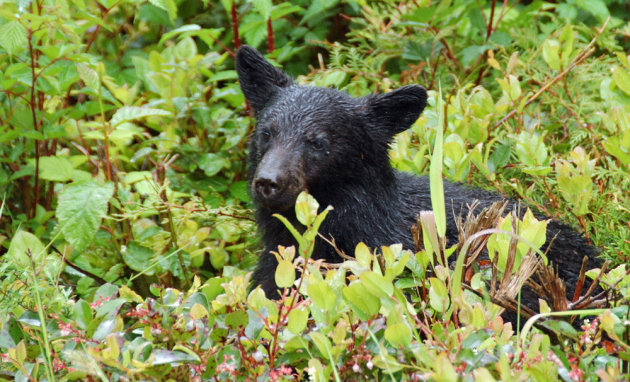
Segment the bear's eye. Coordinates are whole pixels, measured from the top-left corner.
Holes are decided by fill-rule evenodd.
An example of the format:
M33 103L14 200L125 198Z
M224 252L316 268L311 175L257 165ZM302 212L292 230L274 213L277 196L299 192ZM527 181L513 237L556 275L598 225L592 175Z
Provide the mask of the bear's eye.
M266 130L261 130L260 135L261 138L263 142L266 142L270 140L271 138L271 134L270 130L268 130L264 129Z
M309 141L311 148L317 151L325 151L327 147L326 142L321 139L316 139Z

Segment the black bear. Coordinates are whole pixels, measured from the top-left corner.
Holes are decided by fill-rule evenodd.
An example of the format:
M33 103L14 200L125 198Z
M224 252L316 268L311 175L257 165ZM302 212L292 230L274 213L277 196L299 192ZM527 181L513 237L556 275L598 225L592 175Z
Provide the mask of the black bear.
M251 47L243 46L237 51L236 68L241 88L257 119L257 127L251 138L249 157L250 190L256 209L256 219L263 236L265 247L253 276L253 285L261 285L268 297L278 296L273 274L278 263L271 252L279 246L296 245L293 237L280 221L271 215L278 212L297 225L293 206L299 193L306 189L324 207L330 205L334 207L322 225L319 232L334 239L338 248L351 255L357 243L363 241L371 248L400 242L407 249L415 248L410 229L420 211L431 209L429 179L394 170L389 163L388 150L393 137L412 126L426 106L427 94L424 88L416 85L405 86L388 93L355 98L334 89L297 85L289 77L266 61L260 53ZM582 236L562 223L552 220L548 226L547 238L554 238L547 256L558 266L560 276L570 285L575 285L584 255L595 260L597 249L588 245ZM461 210L477 199L483 207L503 198L497 194L445 181L444 188L447 211ZM335 262L342 261L331 245L322 241L316 243L312 258ZM452 242L458 235L454 217L447 220L447 239Z

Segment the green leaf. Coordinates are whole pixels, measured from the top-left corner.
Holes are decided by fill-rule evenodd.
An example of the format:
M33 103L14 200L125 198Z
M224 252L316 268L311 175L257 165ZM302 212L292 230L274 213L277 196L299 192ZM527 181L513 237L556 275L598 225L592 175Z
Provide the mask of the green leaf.
M246 312L242 310L238 310L227 314L225 317L225 324L235 330L239 328L239 327L243 327L247 325L249 318Z
M73 316L74 322L76 322L81 329L86 329L93 318L91 309L89 304L84 300L79 300L73 307Z
M172 114L168 111L164 110L145 107L129 106L124 106L119 109L116 112L112 117L110 122L113 128L117 126L124 122L135 120L147 117L156 116L169 116Z
M155 366L156 365L183 363L199 363L200 359L196 355L189 352L177 351L173 351L162 349L155 349L152 354L153 354L151 365Z
M385 339L394 346L400 346L404 347L408 346L411 342L412 337L411 335L411 331L407 325L403 322L399 322L394 324L388 325L385 331Z
M575 4L583 10L591 14L602 24L610 14L607 6L605 0L576 0Z
M168 40L176 35L188 32L192 32L201 31L202 29L199 25L195 24L187 24L163 34L160 39L158 46L162 46L163 42Z
M72 179L74 174L74 169L72 163L67 158L55 156L50 156L48 157L41 157L39 163L39 174L40 178L50 181L64 182Z
M324 86L328 87L332 86L333 87L339 87L345 83L347 76L346 72L339 70L338 70L327 73L324 78Z
M288 322L287 327L289 331L295 334L301 334L305 330L309 315L309 309L299 309L295 308L288 314Z
M225 158L216 153L207 153L200 158L198 162L198 166L203 170L206 176L210 177L215 175L221 171L225 167L229 165Z
M329 339L323 334L319 332L310 332L309 336L319 351L322 355L326 356L330 355L331 345Z
M361 242L355 247L355 257L357 261L361 266L369 269L371 265L372 255L369 249L365 243Z
M270 18L273 5L271 0L253 0L252 2L255 9L260 13L264 20L266 20Z
M275 272L275 279L276 283L279 288L288 288L292 286L295 280L296 275L294 266L290 261L286 260L280 260Z
M31 267L31 258L34 263L38 264L46 254L45 248L39 239L34 235L26 231L19 230L13 237L11 241L7 255L8 259L11 259L17 265L21 267Z
M570 57L573 51L573 41L574 43L573 30L570 23L563 30L561 35L560 40L562 44L562 54L561 54L563 62L565 66L570 62Z
M175 47L175 55L181 59L189 59L193 57L197 54L197 47L194 41L191 37L186 37L179 41Z
M149 275L153 275L152 266L152 261L154 253L151 249L143 246L135 241L131 241L128 246L121 251L122 258L126 265L133 270L139 272Z
M435 143L430 165L430 189L431 203L435 218L437 232L440 237L444 237L446 232L446 215L444 197L444 189L442 176L443 158L443 131L445 124L445 115L444 102L442 98L441 85L437 96L436 113L438 114L438 123L435 129L436 133Z
M368 292L365 286L362 282L354 282L348 286L343 288L342 293L344 297L352 306L354 312L358 315L361 320L367 320L378 313L381 305L378 297Z
M149 0L150 3L155 6L167 12L169 16L170 19L173 20L177 17L177 7L174 0Z
M309 297L310 297L315 305L324 310L331 310L335 305L336 299L336 295L328 285L325 281L319 281L308 285L307 289Z
M100 79L98 73L93 69L87 65L83 63L77 63L77 71L81 79L85 84L85 85L93 90L98 93L100 86Z
M293 5L288 2L284 2L279 4L272 9L271 16L272 20L276 20L285 16L289 14L299 12L304 9L296 5Z
M230 195L244 202L250 201L249 194L249 183L246 181L237 181L230 186L229 191Z
M437 278L433 277L429 279L431 286L429 292L430 304L433 309L437 312L444 312L448 306L449 298L447 289L443 281Z
M630 73L623 68L618 66L616 66L611 69L613 79L618 88L628 95L630 95Z
M559 44L557 40L548 39L543 43L542 54L543 52L543 57L545 61L552 69L556 71L560 70Z
M386 279L382 276L372 271L368 271L361 274L360 278L362 282L365 286L367 291L378 297L385 298L390 297L393 293L393 286L392 282Z
M58 205L56 211L56 215L59 222L61 231L68 242L73 245L76 250L80 250L90 243L97 231L102 219L106 214L109 199L113 196L114 186L112 183L101 185L92 180L74 183L67 186L59 196Z
M317 216L319 205L315 198L306 192L302 191L298 196L296 201L295 208L296 216L298 221L305 226L311 225Z
M435 375L433 375L436 381L445 382L454 382L458 381L458 375L453 365L449 359L447 353L443 352L438 355L435 359L433 366L435 371Z
M17 21L9 21L0 27L0 45L11 55L18 53L25 49L28 43L27 36L27 31L21 23Z

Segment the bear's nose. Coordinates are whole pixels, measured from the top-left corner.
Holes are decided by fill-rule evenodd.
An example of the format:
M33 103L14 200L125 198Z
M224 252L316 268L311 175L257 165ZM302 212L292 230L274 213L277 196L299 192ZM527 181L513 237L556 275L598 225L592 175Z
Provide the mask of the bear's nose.
M276 177L268 176L264 176L262 177L257 177L254 182L254 186L257 193L262 196L266 199L270 199L274 198L279 193L280 187Z

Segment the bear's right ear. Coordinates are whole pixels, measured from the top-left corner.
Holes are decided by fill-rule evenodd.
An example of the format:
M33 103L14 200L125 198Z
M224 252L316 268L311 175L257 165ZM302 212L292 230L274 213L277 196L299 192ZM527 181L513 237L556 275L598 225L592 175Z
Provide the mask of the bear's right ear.
M413 123L417 120L427 104L427 92L423 87L416 85L407 85L387 93L367 97L367 111L368 117L379 129L391 137L410 128Z
M286 87L292 84L292 80L281 71L273 66L255 49L246 45L242 45L238 50L236 56L236 69L243 94L244 94L257 115L263 109L271 97L275 95L280 88Z

